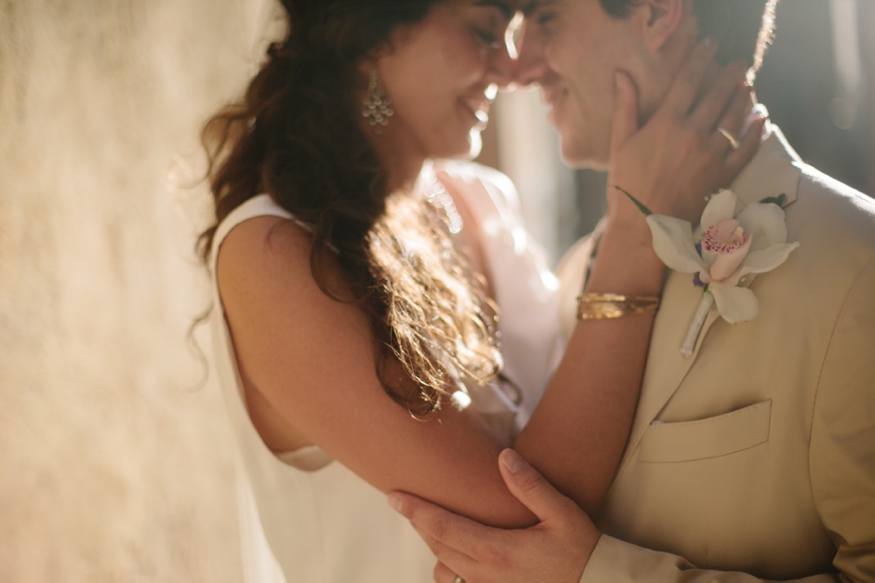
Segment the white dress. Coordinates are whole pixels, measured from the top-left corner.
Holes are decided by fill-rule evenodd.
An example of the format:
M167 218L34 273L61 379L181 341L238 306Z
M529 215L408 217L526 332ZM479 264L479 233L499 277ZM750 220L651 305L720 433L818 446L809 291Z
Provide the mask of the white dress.
M239 452L238 495L245 578L246 583L426 583L431 581L435 559L408 523L388 507L385 496L314 445L290 452L274 453L265 446L249 417L234 350L215 280L211 322L217 371ZM499 323L506 373L523 397L516 410L491 386L473 393L474 405L486 413L526 420L545 386L553 364L548 362L560 335L555 299L556 280L548 271L538 249L530 244L520 223L514 191L505 177L496 173L484 181L485 169L471 164L440 165L441 179L456 198L462 195L484 232L483 244L493 286L502 316ZM265 194L246 201L220 224L212 244L211 267L214 275L219 247L235 226L251 218L268 215L294 219Z

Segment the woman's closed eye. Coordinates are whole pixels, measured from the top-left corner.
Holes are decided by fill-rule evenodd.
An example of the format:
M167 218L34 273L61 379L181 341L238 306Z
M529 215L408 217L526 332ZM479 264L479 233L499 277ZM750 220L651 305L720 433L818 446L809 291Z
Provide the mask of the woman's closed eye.
M498 1L484 0L475 3L472 7L471 29L477 38L491 49L500 49L505 43L505 37L513 12L505 2Z
M477 38L492 49L500 49L504 42L504 34L497 34L490 30L485 30L478 27L473 27L473 31Z

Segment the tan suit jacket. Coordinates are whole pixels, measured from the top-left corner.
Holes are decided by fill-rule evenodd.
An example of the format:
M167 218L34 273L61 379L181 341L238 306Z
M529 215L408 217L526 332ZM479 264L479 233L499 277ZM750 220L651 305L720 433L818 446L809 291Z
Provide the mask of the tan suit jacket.
M755 581L759 579L821 581L875 581L875 205L873 201L802 163L775 126L756 157L732 186L746 204L786 193L791 204L786 208L789 241L801 242L785 264L757 278L751 287L760 301L760 313L753 321L730 326L712 310L690 359L678 352L702 293L689 274L669 273L655 323L643 387L627 448L597 524L604 532L580 582ZM586 239L570 252L561 268L563 315L569 331L573 325L575 302L591 252Z

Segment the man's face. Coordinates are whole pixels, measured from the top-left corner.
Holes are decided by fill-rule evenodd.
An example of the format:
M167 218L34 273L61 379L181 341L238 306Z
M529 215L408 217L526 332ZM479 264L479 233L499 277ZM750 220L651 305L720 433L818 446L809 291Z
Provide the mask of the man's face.
M571 166L605 169L608 163L615 70L629 72L637 82L649 58L642 42L639 19L632 18L615 19L605 12L598 0L535 0L528 12L522 35L517 80L520 85L537 84L541 89L543 101L550 106L548 118L561 134L561 150L564 161Z

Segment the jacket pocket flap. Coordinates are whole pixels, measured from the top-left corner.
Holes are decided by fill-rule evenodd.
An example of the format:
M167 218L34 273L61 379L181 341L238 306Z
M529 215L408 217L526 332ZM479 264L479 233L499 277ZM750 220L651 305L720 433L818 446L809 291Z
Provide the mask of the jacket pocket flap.
M681 462L720 457L756 446L768 440L770 425L771 399L723 415L694 421L654 424L648 427L642 439L639 450L639 462Z

